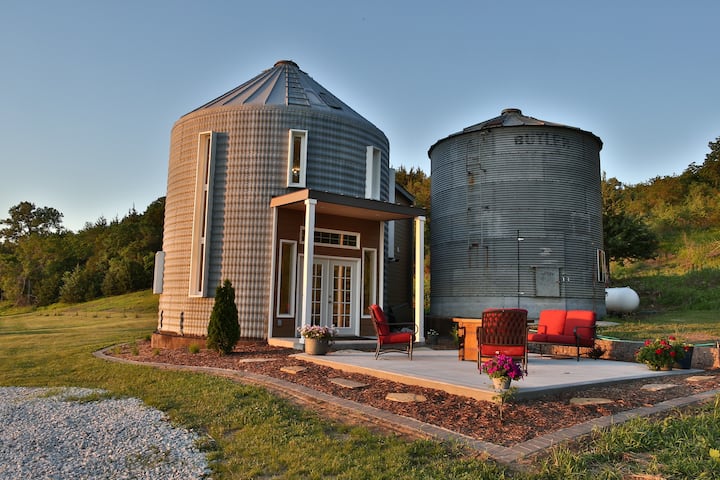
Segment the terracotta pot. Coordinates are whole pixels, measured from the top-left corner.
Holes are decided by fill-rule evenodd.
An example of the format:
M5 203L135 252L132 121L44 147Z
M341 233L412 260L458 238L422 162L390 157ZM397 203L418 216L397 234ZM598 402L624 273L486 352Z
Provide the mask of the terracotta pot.
M492 378L493 385L496 390L506 390L510 388L511 380L509 377L499 377L495 378Z
M330 340L328 339L305 338L305 353L312 355L324 355L328 352Z

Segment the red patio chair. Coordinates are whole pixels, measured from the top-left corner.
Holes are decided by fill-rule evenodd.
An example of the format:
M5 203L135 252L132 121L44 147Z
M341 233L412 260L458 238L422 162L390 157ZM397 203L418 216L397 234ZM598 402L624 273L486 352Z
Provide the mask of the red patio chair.
M490 309L483 312L482 317L482 324L477 330L478 354L478 368L482 367L483 360L498 354L503 354L520 361L523 371L527 374L528 347L527 349L528 334L527 309Z
M413 342L415 338L416 330L416 325L413 323L397 323L389 324L385 315L381 307L373 303L370 308L373 324L377 337L377 343L375 355L376 360L382 354L392 352L406 353L411 361L412 359ZM391 328L401 328L406 331L391 331ZM399 345L404 345L405 347L401 349L395 347ZM383 350L387 346L391 347Z

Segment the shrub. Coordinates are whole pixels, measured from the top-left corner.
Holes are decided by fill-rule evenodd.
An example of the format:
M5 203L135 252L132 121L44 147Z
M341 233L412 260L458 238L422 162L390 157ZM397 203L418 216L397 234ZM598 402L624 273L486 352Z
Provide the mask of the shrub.
M200 351L201 350L199 345L195 343L188 345L188 349L189 353L194 355L195 354L199 353Z
M225 354L231 353L235 344L239 340L240 334L238 320L238 312L235 300L235 291L230 281L226 279L222 286L218 286L216 291L215 300L208 327L207 347Z

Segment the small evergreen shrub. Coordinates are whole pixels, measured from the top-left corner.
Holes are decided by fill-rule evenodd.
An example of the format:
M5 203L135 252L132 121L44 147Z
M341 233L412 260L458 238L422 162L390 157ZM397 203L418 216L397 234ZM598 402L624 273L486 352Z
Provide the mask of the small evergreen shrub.
M222 286L218 286L216 291L215 300L208 327L207 344L207 348L226 354L231 353L240 336L238 320L238 312L235 300L235 291L230 281L226 279Z
M194 343L188 346L188 350L190 354L196 354L200 352L200 347L198 344Z

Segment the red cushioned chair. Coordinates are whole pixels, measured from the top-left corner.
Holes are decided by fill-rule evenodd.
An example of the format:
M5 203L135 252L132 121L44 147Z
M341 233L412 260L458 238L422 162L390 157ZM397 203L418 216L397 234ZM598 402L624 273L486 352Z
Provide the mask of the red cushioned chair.
M390 324L381 307L373 303L370 307L373 323L377 337L377 345L375 355L376 360L382 354L392 352L398 352L407 354L410 360L412 360L413 343L415 339L416 327L415 323L396 323ZM391 331L391 328L401 328L406 331ZM404 348L398 348L396 347L403 344ZM390 346L389 349L384 347Z
M528 350L527 346L528 336L527 309L488 309L482 313L482 325L477 330L478 354L478 368L481 368L483 361L495 355L503 354L511 357L515 360L520 361L523 371L527 373Z

